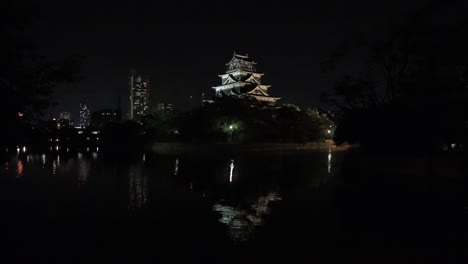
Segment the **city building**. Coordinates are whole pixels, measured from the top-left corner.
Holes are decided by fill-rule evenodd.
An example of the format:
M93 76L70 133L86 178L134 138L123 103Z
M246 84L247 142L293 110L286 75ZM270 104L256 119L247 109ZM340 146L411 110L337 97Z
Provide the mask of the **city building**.
M66 119L64 120L68 119L71 119L71 115L70 112L60 112L60 119Z
M72 119L58 119L57 122L57 127L58 129L67 128L73 128L74 126L74 121L73 123Z
M106 109L98 111L92 112L91 117L91 123L93 127L97 128L101 128L105 126L107 124L113 122L117 122L121 120L121 113L119 110L107 109Z
M80 103L80 114L79 127L84 128L90 126L90 111L87 104L85 103Z
M160 112L172 112L173 110L173 105L170 103L164 102L162 102L157 105L157 111Z
M241 55L234 53L232 58L226 65L226 73L218 76L221 78L221 85L212 87L215 91L215 98L227 96L233 96L241 98L249 97L253 99L261 105L270 106L275 106L277 101L282 98L270 96L268 92L270 85L261 84L261 78L264 74L256 72L256 64L253 60L249 59L248 55Z
M149 100L149 80L144 78L140 75L138 75L134 72L132 72L129 78L129 86L130 98L129 103L130 101L129 119L132 120L140 121L143 116L148 114L149 106L148 102Z

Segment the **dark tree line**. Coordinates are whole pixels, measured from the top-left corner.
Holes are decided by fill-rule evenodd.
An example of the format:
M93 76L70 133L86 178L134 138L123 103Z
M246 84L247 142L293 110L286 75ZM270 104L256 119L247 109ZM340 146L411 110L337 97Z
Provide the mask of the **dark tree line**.
M2 93L0 107L0 119L4 124L2 134L4 135L0 141L0 146L19 144L26 137L27 125L36 122L43 114L44 110L53 104L50 99L54 89L60 84L79 81L81 77L79 76L80 66L79 58L68 58L58 61L52 61L40 55L35 44L28 35L30 25L34 16L32 10L20 8L7 3L4 7L0 21L0 33L2 37L2 49L0 49L0 89Z
M230 97L223 97L212 103L188 112L178 113L157 112L147 117L144 122L147 131L154 139L163 141L168 140L199 142L297 142L320 141L327 139L331 136L330 130L333 124L328 118L319 114L317 110L313 109L302 110L294 105L285 105L275 108L267 108L255 106L255 102L245 99L238 99Z
M410 149L431 150L454 144L458 146L466 145L468 130L468 79L467 22L459 22L453 24L437 25L417 20L408 25L392 26L385 37L375 41L368 41L365 46L368 51L367 62L368 70L363 77L347 76L337 83L333 91L324 94L324 99L341 110L343 117L339 123L335 135L335 142L360 143L362 147L384 149L406 147ZM332 56L325 66L332 66L339 62L340 56Z

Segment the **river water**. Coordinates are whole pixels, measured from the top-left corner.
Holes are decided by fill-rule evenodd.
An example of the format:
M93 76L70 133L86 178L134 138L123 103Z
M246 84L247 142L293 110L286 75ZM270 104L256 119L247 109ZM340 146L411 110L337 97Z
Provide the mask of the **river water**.
M15 262L34 261L73 263L95 262L120 263L152 262L163 260L211 263L233 263L245 259L274 262L277 256L290 261L292 257L328 258L327 252L331 252L342 243L354 243L352 236L342 235L355 228L346 229L347 223L353 223L354 204L349 203L345 210L336 206L336 187L341 180L336 177L343 159L349 154L345 151L288 152L205 155L157 155L149 153L140 153L122 156L105 154L94 148L77 153L59 149L42 153L30 152L25 148L4 155L0 175L1 206L3 213L1 223L4 228L3 258L12 258ZM295 247L291 252L289 246Z

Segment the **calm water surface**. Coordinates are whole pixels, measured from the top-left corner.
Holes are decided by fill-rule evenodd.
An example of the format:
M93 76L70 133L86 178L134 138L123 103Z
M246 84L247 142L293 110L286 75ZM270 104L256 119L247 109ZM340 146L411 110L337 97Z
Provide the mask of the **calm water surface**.
M60 243L80 244L80 250L89 245L102 242L102 246L112 244L121 237L121 246L128 243L129 238L139 240L134 245L148 241L171 244L180 239L180 244L212 244L217 247L224 243L228 246L247 243L255 237L258 229L268 223L272 211L293 193L314 192L333 177L335 167L343 153L337 152L326 152L259 154L204 156L158 156L147 153L135 154L130 157L107 157L96 149L88 149L83 152L74 153L64 150L41 153L31 153L26 149L21 148L3 159L1 174L2 204L12 218L6 223L16 230L10 235L18 244L18 248L26 248L23 255L44 253L41 243L51 244L68 252L69 248ZM97 251L89 248L89 253Z
M1 223L5 230L4 236L3 257L10 257L18 261L35 261L86 262L90 260L110 262L153 262L160 259L184 260L207 263L234 262L255 254L255 260L275 260L274 250L286 250L288 244L304 245L310 248L290 254L304 256L315 250L314 254L319 255L322 249L336 246L337 233L343 233L343 216L354 216L354 203L345 210L338 210L336 206L335 187L336 175L347 152L322 151L318 152L291 152L267 154L251 153L232 155L203 156L191 155L160 156L149 153L142 153L125 156L110 157L94 149L74 153L63 150L35 154L21 148L3 157L0 175L1 207L4 211ZM319 241L320 247L309 247ZM354 217L348 217L346 222L352 222Z

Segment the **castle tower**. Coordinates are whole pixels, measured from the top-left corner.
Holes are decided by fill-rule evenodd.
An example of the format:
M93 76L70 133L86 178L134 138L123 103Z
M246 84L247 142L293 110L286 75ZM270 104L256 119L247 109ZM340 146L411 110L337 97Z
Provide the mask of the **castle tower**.
M268 90L271 85L265 85L261 83L261 78L264 74L256 72L256 65L257 63L249 59L248 55L241 55L234 53L232 58L226 65L226 73L218 76L221 78L221 85L219 86L212 87L215 91L215 97L232 96L241 97L239 98L247 97L254 98L259 104L269 106L274 106L281 97L274 97L269 95Z

